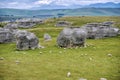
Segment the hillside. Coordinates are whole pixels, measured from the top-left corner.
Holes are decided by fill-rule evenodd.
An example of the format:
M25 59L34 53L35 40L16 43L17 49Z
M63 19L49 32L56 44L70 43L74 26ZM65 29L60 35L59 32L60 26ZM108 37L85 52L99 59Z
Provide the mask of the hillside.
M58 14L64 14L64 16L120 16L120 8L85 8L71 9L56 9L46 10L48 9L42 10L27 10L13 9L9 9L1 8L0 11L0 15L8 15L21 16L25 16L30 17L42 15L53 15L55 18L57 15Z

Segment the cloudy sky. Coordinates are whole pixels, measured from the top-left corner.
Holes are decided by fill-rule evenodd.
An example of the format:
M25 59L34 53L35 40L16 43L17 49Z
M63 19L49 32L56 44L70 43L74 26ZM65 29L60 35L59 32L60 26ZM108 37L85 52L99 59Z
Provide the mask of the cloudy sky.
M120 0L0 0L0 8L9 8L24 9L30 9L34 7L39 7L43 5L46 5L53 4L53 3L57 5L69 6L72 5L84 5L82 6L96 3L104 3L109 2L120 3Z

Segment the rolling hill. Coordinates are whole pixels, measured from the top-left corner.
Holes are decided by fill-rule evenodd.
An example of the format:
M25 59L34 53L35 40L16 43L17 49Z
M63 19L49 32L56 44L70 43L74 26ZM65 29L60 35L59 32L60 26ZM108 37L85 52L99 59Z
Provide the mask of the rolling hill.
M62 14L62 16L120 16L120 8L84 8L70 9L50 9L36 10L29 10L17 9L13 9L1 8L0 11L0 15L1 19L2 19L7 16L7 17L11 17L11 14L13 18L17 16L18 17L33 17L42 18L57 17Z

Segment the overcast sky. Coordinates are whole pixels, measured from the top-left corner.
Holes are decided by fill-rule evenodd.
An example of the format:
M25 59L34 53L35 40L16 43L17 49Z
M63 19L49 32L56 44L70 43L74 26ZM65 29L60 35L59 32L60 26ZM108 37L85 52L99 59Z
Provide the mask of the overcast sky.
M9 8L24 9L29 9L35 7L40 7L38 6L49 4L54 3L58 5L70 6L71 5L87 5L97 3L104 3L109 2L120 3L120 0L0 0L0 8Z

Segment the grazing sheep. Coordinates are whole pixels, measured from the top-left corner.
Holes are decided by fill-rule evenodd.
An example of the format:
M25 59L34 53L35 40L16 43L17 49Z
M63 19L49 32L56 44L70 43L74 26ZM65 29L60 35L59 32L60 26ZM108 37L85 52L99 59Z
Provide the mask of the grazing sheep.
M21 62L18 60L16 60L15 63L18 64Z
M4 60L4 57L0 57L0 60Z
M70 77L71 76L71 72L68 72L67 75L67 77Z
M112 54L108 54L109 57L112 57Z

